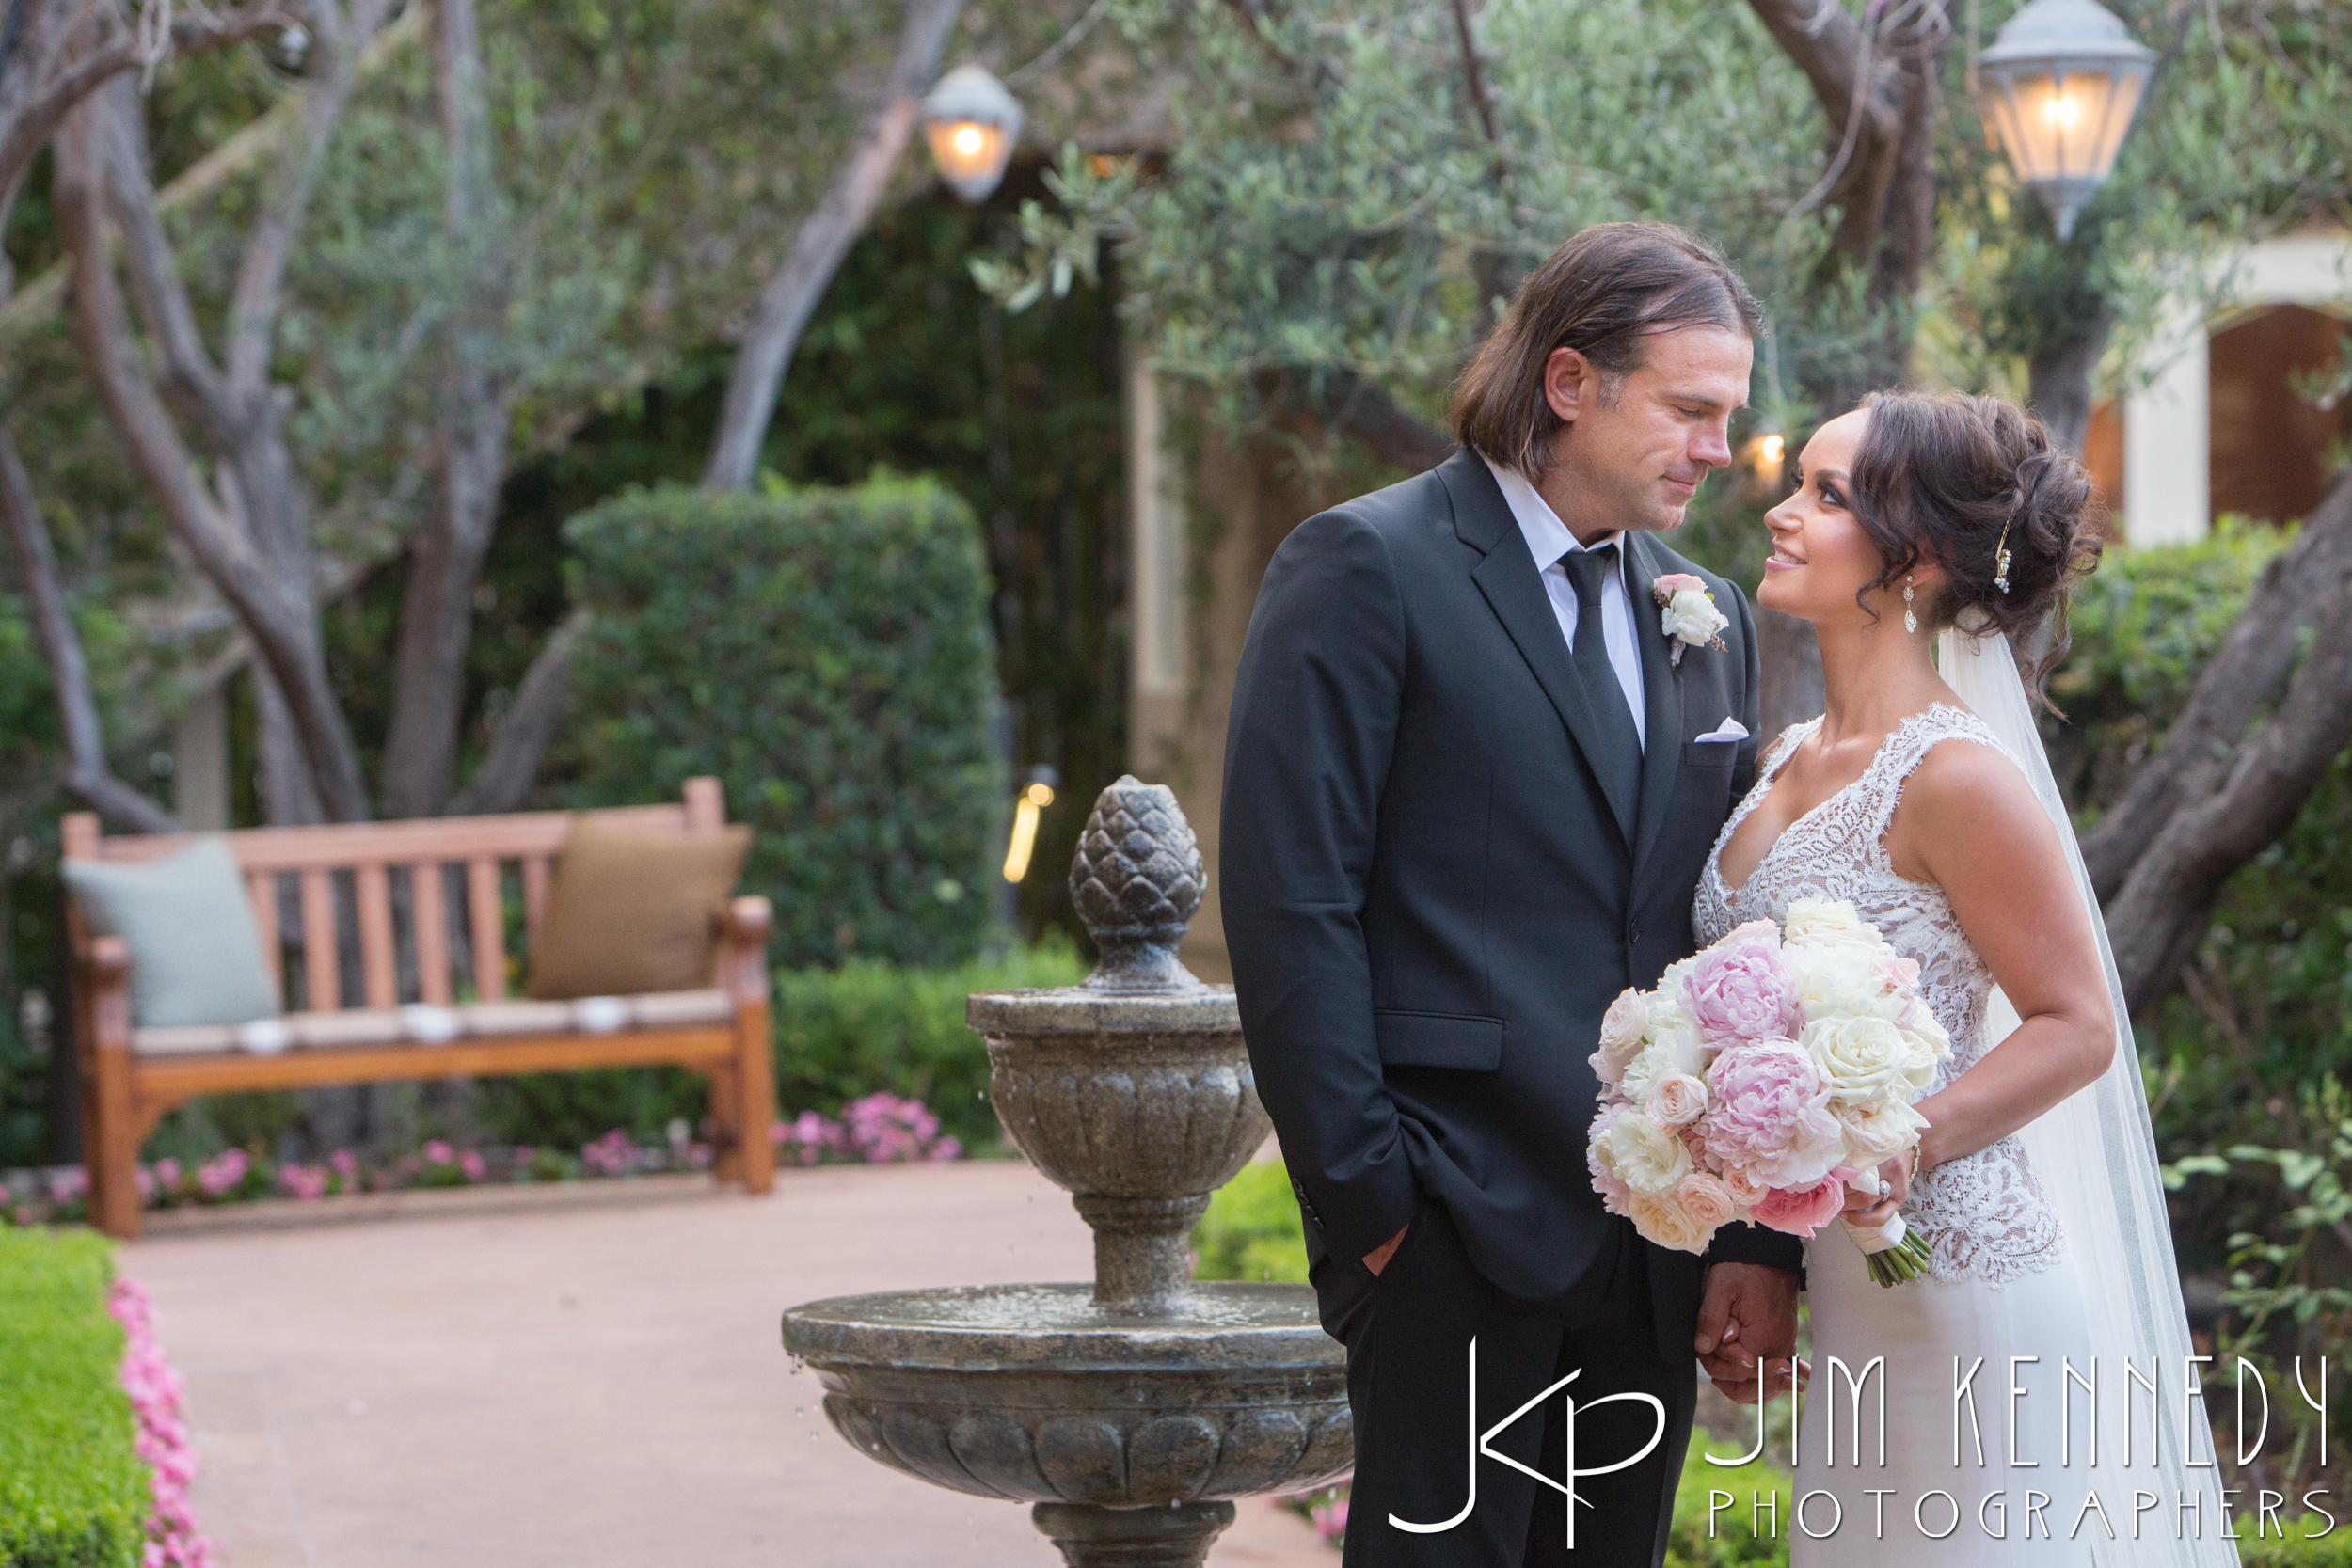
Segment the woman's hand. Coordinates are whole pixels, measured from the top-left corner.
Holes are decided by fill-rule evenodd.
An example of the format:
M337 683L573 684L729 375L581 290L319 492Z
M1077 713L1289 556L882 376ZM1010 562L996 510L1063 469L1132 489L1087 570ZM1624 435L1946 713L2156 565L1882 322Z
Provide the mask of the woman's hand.
M1877 1169L1884 1189L1877 1196L1850 1184L1847 1191L1843 1221L1858 1229L1868 1230L1883 1226L1897 1213L1908 1195L1909 1181L1908 1156L1886 1160Z

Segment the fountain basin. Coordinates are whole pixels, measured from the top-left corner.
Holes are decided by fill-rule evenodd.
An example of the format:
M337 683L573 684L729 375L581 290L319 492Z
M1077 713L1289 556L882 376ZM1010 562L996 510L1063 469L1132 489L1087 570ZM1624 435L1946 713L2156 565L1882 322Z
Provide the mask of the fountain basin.
M952 1490L994 1498L1124 1509L1210 1503L1269 1492L1306 1490L1346 1474L1353 1455L1343 1350L1320 1328L1311 1291L1293 1284L1211 1283L1192 1286L1181 1315L1153 1320L1100 1311L1085 1283L960 1288L836 1298L792 1308L784 1318L785 1348L818 1372L827 1415L840 1434L875 1461Z

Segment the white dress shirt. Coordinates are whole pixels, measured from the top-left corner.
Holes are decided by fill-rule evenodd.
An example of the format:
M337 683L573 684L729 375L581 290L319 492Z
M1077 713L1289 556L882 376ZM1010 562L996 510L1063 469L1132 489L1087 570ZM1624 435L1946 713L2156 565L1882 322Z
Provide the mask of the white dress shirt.
M1575 587L1562 561L1566 555L1589 547L1580 543L1529 481L1514 468L1497 464L1482 455L1497 482L1534 559L1565 640L1573 651L1581 608ZM1625 535L1621 531L1595 541L1595 546L1613 543L1618 546L1617 569L1603 578L1600 602L1604 645L1625 696L1638 737L1645 743L1645 683L1633 620L1632 602L1625 581Z

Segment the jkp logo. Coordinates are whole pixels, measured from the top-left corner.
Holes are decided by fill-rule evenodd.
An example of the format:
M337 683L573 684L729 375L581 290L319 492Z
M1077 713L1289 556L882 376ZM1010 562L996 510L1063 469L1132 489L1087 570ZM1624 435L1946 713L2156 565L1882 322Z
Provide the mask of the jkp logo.
M1502 1463L1566 1496L1566 1547L1576 1547L1577 1506L1593 1507L1593 1503L1578 1495L1574 1486L1580 1478L1610 1474L1638 1464L1655 1450L1666 1432L1667 1417L1661 1401L1649 1393L1632 1390L1610 1395L1580 1404L1572 1394L1564 1394L1565 1474L1558 1481L1488 1446L1494 1438L1578 1379L1581 1370L1572 1371L1547 1387L1482 1433L1479 1428L1477 1380L1477 1343L1474 1337L1468 1347L1469 1400L1467 1433L1468 1497L1456 1515L1438 1523L1415 1523L1387 1514L1391 1527L1417 1534L1439 1534L1460 1526L1474 1513L1478 1493L1478 1461L1482 1456ZM1657 1426L1647 1442L1635 1453L1604 1465L1582 1468L1578 1463L1577 1423L1579 1412L1623 1401L1641 1401L1653 1408Z

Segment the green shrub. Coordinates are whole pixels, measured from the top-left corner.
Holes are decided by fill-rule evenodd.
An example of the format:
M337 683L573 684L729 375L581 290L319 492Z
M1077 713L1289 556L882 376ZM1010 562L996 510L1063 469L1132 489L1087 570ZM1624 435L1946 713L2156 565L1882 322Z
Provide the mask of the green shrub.
M745 887L775 903L773 958L784 966L830 965L856 958L899 964L954 964L977 956L988 923L989 856L1002 800L988 727L997 683L983 547L967 505L932 483L881 477L855 489L774 487L769 494L714 496L680 487L631 491L569 522L574 601L590 613L575 659L564 794L576 805L631 803L674 797L686 777L712 773L724 783L730 817L755 830Z
M1789 1560L1788 1537L1792 1529L1790 1476L1763 1462L1737 1467L1716 1466L1702 1456L1710 1440L1703 1428L1692 1435L1675 1499L1666 1564L1671 1568L1785 1568ZM1713 1532L1709 1534L1709 1510L1713 1492L1728 1493L1732 1500L1713 1515ZM1770 1500L1770 1494L1777 1494L1776 1509Z
M10 1568L127 1568L139 1560L150 1500L147 1471L135 1452L135 1415L119 1379L126 1337L106 1307L111 1271L111 1244L91 1232L0 1229L0 1562Z
M2284 1539L2271 1534L2257 1538L2242 1513L2233 1520L2242 1536L2238 1547L2242 1568L2352 1568L2352 1530L2339 1524L2331 1529L2327 1520L2315 1513L2286 1521ZM2306 1539L2307 1531L2329 1531L2317 1539Z
M1052 935L1045 943L995 959L946 969L900 969L859 960L834 969L778 973L774 1012L779 1104L791 1110L813 1109L833 1115L847 1101L883 1089L922 1101L941 1120L943 1132L974 1148L997 1140L999 1126L986 1098L988 1065L984 1043L964 1022L964 998L974 991L1070 985L1082 978L1087 967L1068 940Z
M1191 1240L1198 1256L1195 1277L1206 1279L1307 1281L1302 1220L1285 1166L1278 1160L1248 1164L1232 1181L1213 1195L1208 1210Z
M996 1141L1000 1130L985 1097L988 1069L984 1044L963 1022L964 998L973 991L1073 984L1087 966L1067 939L1054 934L1042 944L952 967L915 968L855 960L837 969L779 970L775 975L773 1027L779 1108L787 1117L806 1109L835 1115L844 1102L882 1090L920 1100L941 1118L942 1130L973 1148ZM618 1126L645 1141L659 1142L665 1124L676 1117L697 1125L708 1108L705 1080L681 1069L657 1068L537 1075L483 1082L480 1115L495 1135L506 1142L572 1149Z

